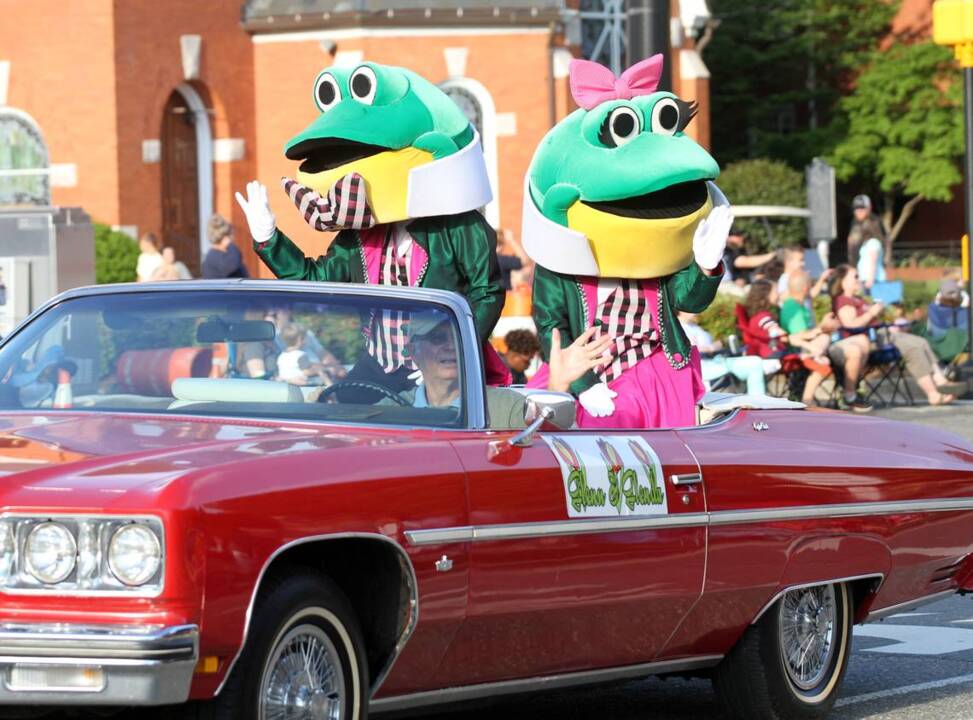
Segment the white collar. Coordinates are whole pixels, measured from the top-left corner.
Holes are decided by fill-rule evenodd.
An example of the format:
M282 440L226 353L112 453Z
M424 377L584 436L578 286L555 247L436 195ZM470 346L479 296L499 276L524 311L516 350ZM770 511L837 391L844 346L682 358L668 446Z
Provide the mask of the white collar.
M410 218L451 215L479 208L490 202L493 197L479 136L474 127L473 138L467 146L444 158L414 168L410 171L407 195L407 211Z
M539 265L551 271L572 275L587 276L598 276L599 270L586 235L554 222L543 215L534 203L530 191L530 175L529 170L524 180L522 226L522 245L526 253Z

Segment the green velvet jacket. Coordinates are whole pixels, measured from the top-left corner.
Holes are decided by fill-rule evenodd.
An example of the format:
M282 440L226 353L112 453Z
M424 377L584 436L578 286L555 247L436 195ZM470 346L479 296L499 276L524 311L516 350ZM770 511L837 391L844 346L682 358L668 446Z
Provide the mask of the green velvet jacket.
M482 342L488 339L501 313L505 299L496 256L496 234L478 211L470 211L455 215L414 219L406 227L414 241L424 249L429 258L415 282L415 286L455 291L465 296L471 306L478 335ZM315 259L309 257L278 229L268 242L254 246L258 255L279 279L363 283L367 282L365 253L359 231L345 230L338 233L326 254Z
M550 271L538 265L535 270L532 298L533 316L545 361L549 360L552 328L559 328L562 348L568 346L593 324L593 308L589 309L579 278ZM714 299L722 277L722 271L714 276L707 276L694 261L689 266L671 275L659 279L659 306L657 310L663 351L674 369L681 369L689 363L691 344L678 320L677 311L698 313L706 309ZM589 371L571 385L571 391L577 395L601 381L595 371Z

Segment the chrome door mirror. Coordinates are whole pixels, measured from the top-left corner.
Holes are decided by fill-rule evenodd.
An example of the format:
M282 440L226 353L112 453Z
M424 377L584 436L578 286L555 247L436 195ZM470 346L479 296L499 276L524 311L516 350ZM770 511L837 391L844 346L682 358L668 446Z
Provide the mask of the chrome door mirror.
M512 437L490 443L488 457L492 460L516 447L530 447L533 437L538 430L546 427L557 430L567 430L575 424L576 406L574 397L570 394L544 390L525 389L519 391L525 396L525 428Z
M525 421L528 430L537 423L531 433L542 427L545 422L550 424L554 429L563 430L569 429L574 425L576 414L576 403L574 398L571 394L545 390L528 390L525 405Z

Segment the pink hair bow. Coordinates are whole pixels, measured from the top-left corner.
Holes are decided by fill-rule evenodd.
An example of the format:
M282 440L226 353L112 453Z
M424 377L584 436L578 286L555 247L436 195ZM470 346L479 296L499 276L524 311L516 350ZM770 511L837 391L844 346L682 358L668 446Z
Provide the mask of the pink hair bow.
M574 59L569 63L569 80L571 92L575 101L580 107L589 110L606 101L622 99L627 100L637 96L647 95L656 91L661 77L663 64L663 54L658 54L633 65L616 78L611 70L593 61Z

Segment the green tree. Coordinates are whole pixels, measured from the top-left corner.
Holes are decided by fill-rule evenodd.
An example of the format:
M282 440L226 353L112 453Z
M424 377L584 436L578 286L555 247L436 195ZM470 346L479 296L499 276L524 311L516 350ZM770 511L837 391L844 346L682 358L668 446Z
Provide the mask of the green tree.
M803 175L782 161L763 159L737 161L725 167L716 182L733 205L773 205L805 208L807 201ZM734 223L748 238L748 252L761 252L803 242L806 236L806 221L799 218L784 218L752 219L738 218Z
M881 41L888 35L899 2L885 0L709 0L715 21L719 23L703 53L712 76L712 134L714 155L723 163L745 158L769 157L782 159L800 170L814 157L829 154L843 134L845 122L838 102Z
M890 242L894 241L918 204L923 200L948 201L952 199L952 188L963 179L958 166L964 147L961 83L950 51L928 41L909 45L897 43L875 55L874 60L860 75L853 92L840 103L848 118L847 136L834 148L833 159L837 176L844 181L857 181L866 189L878 188L884 196L884 221L890 232Z
M95 223L95 246L96 280L97 284L136 281L136 268L139 252L138 244L130 236L114 230L103 224Z

